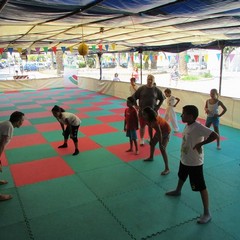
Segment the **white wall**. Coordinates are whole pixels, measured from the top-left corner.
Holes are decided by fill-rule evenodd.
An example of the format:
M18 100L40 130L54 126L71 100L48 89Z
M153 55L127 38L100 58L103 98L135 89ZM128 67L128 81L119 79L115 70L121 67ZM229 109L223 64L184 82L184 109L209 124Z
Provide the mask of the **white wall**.
M125 99L130 95L130 83L120 82L116 82L100 80L89 78L79 77L79 87L85 89L98 92L109 95L114 96ZM180 98L180 102L176 108L176 112L182 113L182 107L189 104L198 106L199 111L199 117L205 119L206 115L204 109L206 100L209 99L209 94L205 94L201 93L182 90L172 89L172 95L176 96L176 97ZM221 97L219 98L224 104L228 110L221 118L221 124L240 129L240 99L236 99L227 97ZM158 87L163 91L165 88ZM163 108L165 108L165 103L163 103Z

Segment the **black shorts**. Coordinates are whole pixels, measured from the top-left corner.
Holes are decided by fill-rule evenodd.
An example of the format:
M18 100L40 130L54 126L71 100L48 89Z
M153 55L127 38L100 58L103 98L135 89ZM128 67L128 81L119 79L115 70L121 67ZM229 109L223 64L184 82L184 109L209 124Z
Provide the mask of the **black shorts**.
M203 170L203 165L197 166L187 166L183 164L180 161L178 176L184 183L189 175L190 184L193 191L201 191L206 189L205 180L204 181Z
M72 134L73 137L72 138L74 142L77 142L78 140L77 135L78 137L78 133L79 125L77 126L71 126L72 132L70 132L70 130L69 126L67 126L64 132L64 139L68 139L70 134Z

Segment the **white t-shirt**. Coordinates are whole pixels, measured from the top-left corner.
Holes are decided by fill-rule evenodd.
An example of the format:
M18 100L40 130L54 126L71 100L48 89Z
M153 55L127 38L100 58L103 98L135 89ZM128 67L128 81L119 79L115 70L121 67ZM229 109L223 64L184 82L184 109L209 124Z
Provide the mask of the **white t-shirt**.
M117 77L115 77L114 76L113 81L119 81L121 80Z
M211 117L212 117L216 114L218 114L218 109L219 105L218 107L219 101L218 101L214 104L210 104L210 102L208 99L207 103L207 107L209 111L208 115L206 116Z
M5 145L7 145L10 141L13 135L13 132L14 128L12 124L9 120L5 121L0 122L0 141L1 141L3 136L8 136L7 141Z
M201 142L209 136L212 132L210 129L197 122L195 122L189 125L186 125L182 134L183 134L182 144L181 149L181 161L184 165L191 166L198 166L203 164L204 160L204 156L203 147L202 148L202 153L199 154L197 150L195 148L193 151L193 148L196 144Z
M66 125L66 120L65 122L66 118L70 124L70 125L75 126L79 126L81 122L81 121L75 114L67 112L62 112L62 116L60 120L58 117L58 119L61 123Z
M166 97L167 107L173 107L175 104L175 97L171 95L170 97Z

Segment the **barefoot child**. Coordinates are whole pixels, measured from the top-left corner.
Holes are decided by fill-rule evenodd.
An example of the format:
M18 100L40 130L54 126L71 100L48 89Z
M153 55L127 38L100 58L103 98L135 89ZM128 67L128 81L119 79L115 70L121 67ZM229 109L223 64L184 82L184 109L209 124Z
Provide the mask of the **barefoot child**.
M172 191L166 193L166 195L171 196L180 196L182 188L188 176L189 176L190 183L192 191L196 191L200 192L203 206L203 214L198 218L197 223L203 224L207 223L211 220L211 216L209 210L208 192L205 183L203 172L203 164L204 160L203 155L203 150L202 146L211 142L218 138L218 134L206 127L196 121L198 114L198 108L193 105L185 105L183 109L181 117L183 122L186 123L183 133L182 143L181 150L181 159L179 167L178 176L178 183L176 189Z
M167 88L164 92L165 93L167 105L165 115L165 120L170 122L171 123L175 133L178 132L179 132L178 122L177 121L177 117L174 109L177 105L179 103L180 99L171 95L171 89Z
M212 124L214 129L214 130L219 136L217 139L217 149L220 150L221 150L220 142L219 125L219 118L223 115L224 115L227 110L227 109L223 103L219 100L218 99L218 94L217 89L211 89L210 93L210 97L212 97L206 101L205 107L205 111L207 115L206 123L205 126L209 128ZM219 106L222 108L222 111L219 115L219 110L218 112Z
M65 111L64 109L56 105L52 108L52 113L55 118L57 119L60 124L63 131L64 140L64 144L58 147L59 148L67 148L68 146L67 144L69 136L70 134L70 137L74 143L75 149L74 153L71 155L77 155L79 154L78 143L78 139L77 134L78 136L78 131L81 121L76 115Z
M150 139L150 157L144 160L145 161L153 161L154 153L156 144L159 143L159 147L162 154L163 160L164 160L165 168L163 172L161 172L161 175L166 175L170 172L168 164L168 158L166 150L167 145L169 141L169 138L171 130L170 126L165 119L161 118L151 107L147 107L143 109L143 116L149 127ZM156 131L153 137L152 128Z
M128 152L132 152L133 150L133 144L134 142L135 149L135 153L138 154L139 154L138 150L137 135L136 131L138 130L138 117L137 110L133 107L135 101L134 100L132 97L128 97L127 100L127 104L128 108L125 109L125 115L124 113L125 118L124 123L124 131L126 131L126 136L129 137L130 147L127 151Z

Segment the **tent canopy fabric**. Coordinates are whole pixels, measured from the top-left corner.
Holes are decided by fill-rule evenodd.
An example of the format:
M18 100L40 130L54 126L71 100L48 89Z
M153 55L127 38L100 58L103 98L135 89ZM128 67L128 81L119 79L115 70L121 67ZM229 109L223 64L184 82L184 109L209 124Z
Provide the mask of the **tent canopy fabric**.
M127 51L160 50L175 52L179 52L194 47L204 47L218 49L224 46L229 45L240 46L240 1L232 0L181 0L177 1L171 0L43 0L2 0L0 4L0 48L6 49L11 48L16 49L20 48L24 50L47 47L48 48L57 47L57 49L66 48L71 48L76 49L81 42L85 42L92 50L92 46L98 50L101 44L103 51Z

